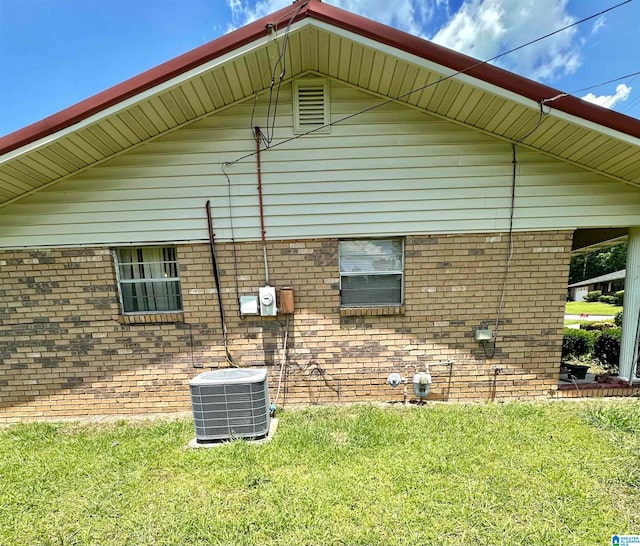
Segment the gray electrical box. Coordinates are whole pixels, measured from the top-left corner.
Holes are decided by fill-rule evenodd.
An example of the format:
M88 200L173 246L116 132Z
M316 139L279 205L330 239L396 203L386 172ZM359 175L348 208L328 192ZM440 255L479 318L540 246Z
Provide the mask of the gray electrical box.
M493 340L493 334L492 330L488 329L477 329L475 332L475 340L479 342L488 342Z
M258 297L254 295L250 295L248 296L240 296L240 315L259 315Z

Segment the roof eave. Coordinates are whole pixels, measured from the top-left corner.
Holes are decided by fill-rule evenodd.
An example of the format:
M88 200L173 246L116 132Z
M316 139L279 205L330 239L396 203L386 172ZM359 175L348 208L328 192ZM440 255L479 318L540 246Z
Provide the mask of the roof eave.
M54 134L88 118L93 115L150 89L203 64L213 60L267 35L273 27L278 28L283 19L288 23L291 16L296 15L293 23L309 15L309 7L319 0L315 0L300 9L299 13L295 14L296 7L286 7L170 60L60 111L50 116L0 138L0 156Z
M175 58L24 128L0 138L0 155L3 155L68 128L106 109L168 81L181 74L268 35L272 26L280 27L293 18L293 22L309 17L383 44L455 71L462 71L469 76L536 102L556 97L551 106L556 110L636 138L640 138L640 120L635 119L565 94L560 91L433 43L317 0L309 0L306 4L301 0L295 3Z
M316 3L308 15L332 25L379 42L432 62L466 74L539 103L544 100L555 99L546 104L555 109L640 139L640 120L625 115L591 103L553 88L458 52L344 10L326 4Z
M626 275L626 268L615 272L603 275L568 285L568 288L576 288L589 285L594 284L601 282L607 282L625 279Z

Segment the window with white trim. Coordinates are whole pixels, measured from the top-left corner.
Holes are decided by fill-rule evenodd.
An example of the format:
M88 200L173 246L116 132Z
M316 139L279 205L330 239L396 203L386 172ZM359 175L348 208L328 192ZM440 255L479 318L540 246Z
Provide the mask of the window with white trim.
M339 242L340 297L342 307L364 307L402 305L403 298L404 241L400 238L391 239L376 239L344 240Z
M133 313L153 313L182 311L181 289L176 251L176 247L128 247L115 250L114 254L122 312L126 314Z

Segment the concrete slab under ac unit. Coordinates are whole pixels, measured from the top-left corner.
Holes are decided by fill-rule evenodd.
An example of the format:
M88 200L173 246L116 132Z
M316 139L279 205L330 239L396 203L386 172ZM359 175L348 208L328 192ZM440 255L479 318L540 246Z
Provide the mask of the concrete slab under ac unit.
M216 448L226 444L233 440L233 438L214 441L202 442L198 442L197 438L193 438L186 447L187 449L210 448ZM271 441L277 429L278 423L278 419L273 417L270 421L270 427L267 436L257 439L250 439L238 438L241 440L245 441L250 444L263 444Z

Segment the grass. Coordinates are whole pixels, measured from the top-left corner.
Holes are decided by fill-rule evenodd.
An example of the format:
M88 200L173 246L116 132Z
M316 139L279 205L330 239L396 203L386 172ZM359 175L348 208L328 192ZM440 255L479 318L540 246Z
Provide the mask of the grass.
M613 533L636 533L640 525L639 400L604 403L527 403L404 407L349 406L283 412L275 439L261 446L236 441L211 450L185 450L185 446L193 434L191 421L104 425L60 424L30 424L0 428L0 545L139 545L280 544L285 545L364 544L520 544L608 544Z
M597 315L604 315L615 316L615 314L622 310L622 306L618 306L597 302L566 302L565 314L578 315L582 314Z

